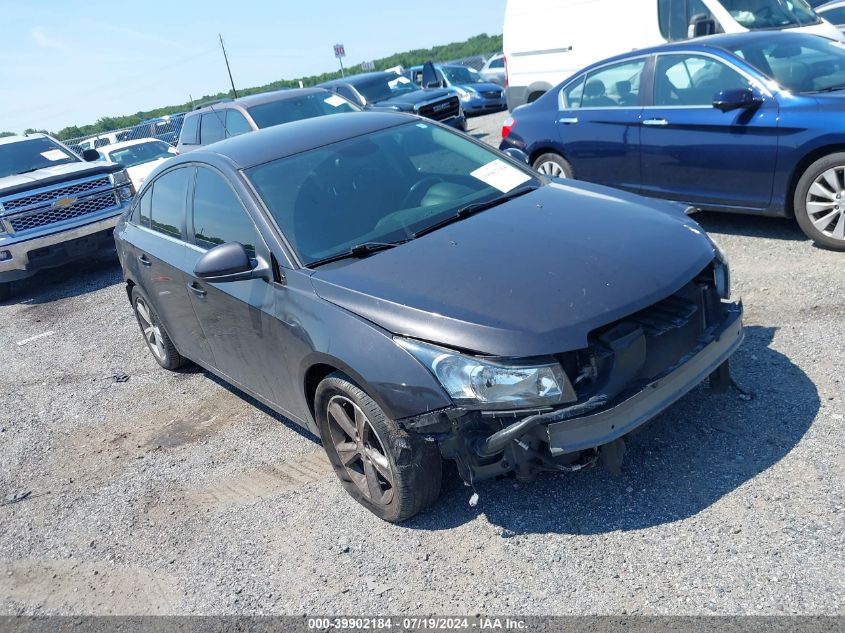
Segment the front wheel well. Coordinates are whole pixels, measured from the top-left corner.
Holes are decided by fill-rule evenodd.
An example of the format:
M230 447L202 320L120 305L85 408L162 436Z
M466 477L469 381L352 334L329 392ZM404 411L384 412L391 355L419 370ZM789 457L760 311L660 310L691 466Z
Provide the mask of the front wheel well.
M336 371L340 371L338 368L328 364L321 363L311 366L306 372L304 382L304 389L306 401L313 419L316 421L315 400L316 391L319 384L328 376Z
M545 146L534 150L530 153L529 158L529 162L532 169L535 162L541 155L549 153L555 154L563 158L568 161L568 160L564 154L554 147Z
M788 188L786 194L784 209L790 217L794 217L795 213L794 204L794 199L798 183L801 178L810 165L827 155L840 152L845 152L845 144L831 145L818 148L807 154L797 163L789 180Z

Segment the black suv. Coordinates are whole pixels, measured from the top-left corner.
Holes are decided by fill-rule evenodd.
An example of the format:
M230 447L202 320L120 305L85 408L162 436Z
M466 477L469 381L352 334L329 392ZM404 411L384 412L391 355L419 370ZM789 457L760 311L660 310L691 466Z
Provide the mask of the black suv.
M406 76L389 71L366 73L318 84L367 110L396 111L411 113L440 122L463 131L467 130L466 117L461 107L459 97L453 90L429 87L439 84L434 67L430 63L425 65L423 73L422 89L416 85Z
M358 111L358 107L322 88L309 88L273 91L230 100L216 102L188 113L185 117L177 147L181 154L215 142L249 132L298 120L339 113Z

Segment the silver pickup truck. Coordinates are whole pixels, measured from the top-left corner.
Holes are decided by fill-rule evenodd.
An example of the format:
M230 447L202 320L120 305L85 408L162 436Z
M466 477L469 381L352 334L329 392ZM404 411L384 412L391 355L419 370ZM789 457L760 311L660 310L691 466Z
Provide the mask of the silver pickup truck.
M113 227L135 193L125 169L115 163L87 162L56 140L44 134L0 138L0 301L9 297L12 282L28 277L43 269L65 265L71 261L90 256L102 249L113 248ZM95 160L94 154L85 158Z

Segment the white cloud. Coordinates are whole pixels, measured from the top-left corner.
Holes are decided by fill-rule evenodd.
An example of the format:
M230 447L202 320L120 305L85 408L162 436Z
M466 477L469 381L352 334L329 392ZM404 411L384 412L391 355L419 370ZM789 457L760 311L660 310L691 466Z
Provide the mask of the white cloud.
M49 35L43 27L36 26L32 28L31 33L33 39L37 45L43 48L62 49L65 47L62 41Z

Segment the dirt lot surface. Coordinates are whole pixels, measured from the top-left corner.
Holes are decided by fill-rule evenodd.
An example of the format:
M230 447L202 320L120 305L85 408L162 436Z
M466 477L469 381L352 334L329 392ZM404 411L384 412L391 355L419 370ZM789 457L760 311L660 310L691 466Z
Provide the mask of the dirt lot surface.
M697 218L731 257L735 291L746 303L747 340L733 361L735 379L748 395L735 391L717 397L697 389L628 441L629 452L622 476L595 469L519 485L508 479L482 484L477 508L468 506L469 492L448 468L441 501L435 508L400 527L382 523L350 499L335 480L316 439L197 368L171 373L159 369L143 345L114 260L108 259L29 280L0 312L0 613L144 614L149 613L317 613L724 614L845 613L845 399L845 255L816 249L790 221L704 214ZM471 133L495 141L502 115L471 120Z

